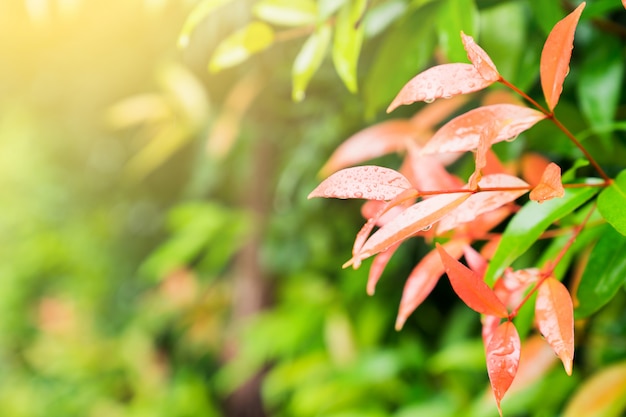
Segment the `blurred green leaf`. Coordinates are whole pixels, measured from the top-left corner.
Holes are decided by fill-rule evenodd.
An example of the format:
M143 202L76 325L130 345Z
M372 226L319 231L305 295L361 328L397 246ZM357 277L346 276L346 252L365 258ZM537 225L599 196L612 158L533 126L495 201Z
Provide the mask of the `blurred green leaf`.
M306 89L311 79L322 63L329 45L331 36L331 29L329 24L324 24L317 29L305 42L295 59L292 70L292 80L293 84L292 91L292 97L294 101L303 101Z
M287 26L299 26L316 24L317 16L317 4L312 0L260 0L253 6L253 11L257 18L272 24Z
M245 27L239 30L220 42L212 56L209 63L209 72L216 72L239 64L247 60L250 56L267 48L274 42L274 32L273 28L264 22L255 21L250 23Z
M364 35L364 28L361 21L364 15L367 4L367 0L357 0L346 3L338 13L335 24L335 30L332 51L333 62L338 75L350 92L356 93L358 89L357 68Z
M528 3L532 11L536 21L546 37L550 32L556 23L563 18L566 14L562 7L560 2L552 1L529 1Z
M474 37L478 42L478 24L479 14L476 6L474 0L444 0L439 10L437 18L437 26L439 42L445 55L450 62L468 62L467 54L463 46L460 33L463 32Z
M401 0L391 0L377 5L371 8L366 15L363 21L364 29L366 38L374 37L380 34L405 13L407 9L407 5L405 1Z
M586 49L585 59L582 61L579 78L576 84L581 110L590 123L593 130L599 133L607 149L612 149L611 136L607 131L602 135L602 130L611 124L615 119L616 112L622 91L624 68L624 56L622 52L622 44L612 36L597 33L591 40Z
M178 43L179 47L186 47L189 43L191 33L195 29L198 24L218 8L228 3L233 0L203 0L196 5L190 13L184 23L178 39Z
M595 186L584 188L566 189L564 197L554 199L541 203L529 201L516 213L507 226L503 234L502 238L485 274L485 281L491 285L504 271L511 263L532 246L546 229L554 222L570 213L583 204L599 191Z
M611 185L603 190L598 197L598 208L603 217L619 232L624 235L626 235L626 212L623 207L626 207L626 170L623 170L617 177L611 184Z
M576 317L581 318L587 317L605 305L626 282L626 258L624 254L626 250L626 237L609 226L600 237L591 254L577 290L577 297L579 304L575 311Z

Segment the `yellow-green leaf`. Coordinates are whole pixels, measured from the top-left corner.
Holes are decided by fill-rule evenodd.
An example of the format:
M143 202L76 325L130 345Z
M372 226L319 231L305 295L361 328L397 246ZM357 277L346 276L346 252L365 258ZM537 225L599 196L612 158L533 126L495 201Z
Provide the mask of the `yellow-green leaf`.
M295 60L292 71L292 78L293 82L292 95L294 101L300 101L304 98L306 89L311 79L322 63L330 42L331 30L329 25L326 24L322 26L306 40Z
M245 27L232 34L219 44L211 58L209 65L209 71L214 72L237 65L246 60L250 56L265 49L271 45L274 39L274 31L268 24L261 22L255 21L250 23Z
M360 23L367 4L366 0L357 0L355 1L346 3L339 11L336 19L336 23L332 54L334 66L338 74L350 92L356 93L357 89L357 66L362 44L364 31L363 27Z
M214 10L227 3L232 0L204 0L196 5L192 10L185 21L179 35L178 44L182 49L188 45L191 33L199 23L214 11Z
M311 0L261 0L254 5L253 11L256 17L269 23L278 25L289 26L298 26L314 24L317 18L317 6L315 2Z
M622 362L604 369L585 381L570 401L565 410L563 417L576 417L580 416L591 417L617 417L623 415L622 413L626 407L626 362Z

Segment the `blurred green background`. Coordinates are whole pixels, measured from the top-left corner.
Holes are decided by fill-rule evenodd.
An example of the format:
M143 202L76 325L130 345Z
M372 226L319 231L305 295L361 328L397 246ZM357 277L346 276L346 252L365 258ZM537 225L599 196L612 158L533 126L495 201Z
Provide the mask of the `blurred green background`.
M252 19L255 1L231 1L193 25L187 47L177 47L181 30L199 3L194 0L2 0L0 8L0 415L13 417L224 416L346 417L498 415L488 389L478 315L461 305L443 281L400 333L392 329L405 278L428 247L418 241L403 246L389 266L374 297L365 296L367 265L356 272L339 268L350 256L353 236L361 226L358 202L307 200L306 196L320 180L317 173L336 146L353 133L387 117L383 110L401 86L413 75L443 55L455 60L465 58L452 37L461 28L476 35L507 78L537 93L537 65L543 38L570 5L566 2L444 0L438 1L372 1L368 6L363 47L359 61L359 93L350 94L327 58L309 85L305 101L292 102L291 66L308 32L284 28L271 47L238 65L213 74L206 69L219 43ZM557 416L580 381L606 364L626 358L626 318L621 294L586 325L576 373L569 379L559 367L503 402L508 415ZM584 129L612 122L612 117L576 110L577 99L603 101L595 89L575 91L577 77L593 77L593 70L620 56L610 83L622 86L625 13L618 1L590 1L578 36L571 84L560 105L565 120ZM524 138L514 152L534 147L564 161L578 155L562 141L547 150L541 135L555 133L540 129ZM606 153L607 142L625 138L603 133L591 151L605 152L601 162L617 170L624 152ZM580 73L576 58L598 49L595 66ZM401 159L392 155L376 162L394 167ZM318 2L332 12L344 2ZM411 115L418 107L398 110L394 117ZM613 106L624 115L619 92ZM589 23L598 18L605 26Z

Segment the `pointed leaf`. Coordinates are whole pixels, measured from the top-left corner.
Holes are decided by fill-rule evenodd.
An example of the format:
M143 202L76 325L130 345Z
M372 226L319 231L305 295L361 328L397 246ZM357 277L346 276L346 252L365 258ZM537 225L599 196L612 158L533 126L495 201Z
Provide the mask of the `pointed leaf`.
M585 2L583 2L571 13L556 24L550 33L544 45L541 56L540 67L541 86L550 112L556 107L563 89L563 83L569 71L569 67L573 46L574 34L580 17L585 6Z
M292 78L293 82L292 93L292 97L294 101L300 101L304 99L306 89L311 79L322 63L329 45L331 36L331 29L329 24L324 24L317 29L305 42L295 59L292 70Z
M426 298L429 295L444 272L444 267L436 250L432 250L424 257L413 270L409 276L405 284L395 326L396 330L400 330L407 319L413 312ZM463 240L452 240L442 245L446 252L456 259L460 258L463 253L463 249L468 243Z
M290 26L296 26L311 25L315 23L317 18L317 4L312 0L260 0L253 6L253 12L256 17L269 23L277 25Z
M513 382L508 392L512 395L513 393L522 391L535 383L545 377L555 364L556 358L552 350L539 335L533 335L526 339L522 345L519 365L517 373Z
M497 68L488 55L481 47L477 45L472 37L465 34L461 31L461 35L464 47L467 52L469 59L482 77L489 81L498 81L500 78Z
M351 198L377 200L390 200L407 189L411 189L411 185L407 179L397 171L387 168L375 166L360 166L342 170L335 173L321 183L309 194L308 198L318 197L347 199Z
M501 416L502 412L500 405L502 399L515 378L519 364L521 348L521 342L517 331L512 322L508 321L499 325L489 341L486 354L487 358L487 368L491 385L496 401Z
M482 276L486 270L487 266L487 260L478 252L472 247L472 246L468 245L463 248L463 254L466 262L471 270L478 276Z
M479 140L477 148L474 154L475 164L475 169L468 181L468 188L473 191L477 190L478 184L482 177L482 171L487 164L487 155L491 148L491 142L495 139L497 132L494 127L494 123L485 125L485 128L479 137Z
M604 189L600 194L598 198L598 208L603 217L619 232L624 235L626 235L626 210L623 209L626 207L626 169L618 174L617 178L612 182L610 186Z
M611 227L607 226L591 253L577 290L578 305L576 309L576 317L586 317L598 310L613 298L616 293L626 282L626 241L626 237Z
M398 94L389 106L387 110L388 113L401 105L405 105L420 101L431 102L438 98L449 98L453 96L470 93L481 90L494 83L484 79L472 64L453 63L440 65L427 69L416 76L407 83Z
M453 229L462 223L470 222L480 215L495 210L504 205L513 201L524 194L528 191L528 185L522 180L516 177L504 174L492 174L484 177L478 184L480 189L492 189L503 188L502 192L498 190L490 191L480 191L473 194L462 204L443 219L442 219L437 228L437 233L441 233Z
M535 188L541 181L542 176L545 170L550 163L550 161L543 156L537 153L529 152L522 155L521 164L522 178Z
M356 133L343 142L333 153L321 171L322 175L328 175L340 169L351 166L391 153L398 152L406 148L407 142L413 141L419 136L425 133L408 120L387 120L364 129Z
M451 284L455 292L469 307L478 312L484 314L504 318L508 316L508 312L506 308L497 297L491 288L486 285L482 279L471 270L449 255L441 245L437 244L437 249Z
M271 26L263 22L255 21L250 23L245 27L232 34L222 41L217 47L210 60L209 67L209 72L216 72L237 65L246 60L253 54L262 51L271 45L274 40L274 31Z
M183 25L178 41L178 46L182 48L186 47L189 43L191 32L195 29L197 25L215 10L233 0L203 0L195 6L189 14Z
M370 267L368 276L367 289L367 294L371 296L375 294L375 288L378 281L389 261L397 249L400 245L400 243L397 244L384 251L378 254L374 259Z
M626 362L620 362L603 369L584 381L567 405L562 417L577 417L581 416L590 417L614 417L623 416L623 413L626 408Z
M479 143L479 139L486 126L493 125L497 133L491 144L518 137L518 135L546 117L543 113L527 107L510 104L498 104L476 108L453 119L440 128L430 141L426 144L422 152L426 154L446 152L461 152L476 149Z
M564 194L564 189L561 180L561 169L556 163L550 163L544 171L539 184L531 191L529 196L531 200L541 202L554 198L561 198Z
M354 93L358 90L357 83L357 68L358 60L361 50L364 34L363 25L359 24L365 10L367 4L366 0L357 0L346 2L339 11L335 23L335 29L332 53L333 62L336 70L341 79L350 92Z
M582 205L598 192L597 187L586 187L584 188L574 188L565 190L563 198L550 200L542 204L530 201L523 206L515 215L508 224L503 234L499 245L488 267L485 277L486 283L493 283L497 277L501 276L505 269L516 259L532 246L546 229L554 222L570 213ZM590 179L589 181L598 182Z
M546 339L562 362L568 375L572 374L572 368L574 352L574 327L573 306L570 294L566 287L560 282L553 277L549 277L543 282L539 288L535 306L535 313L538 327L541 333Z
M464 201L469 197L469 193L452 193L437 196L421 201L406 209L396 217L373 234L354 257L352 262L358 262L387 249L393 245L406 239L425 229L428 230L434 224Z

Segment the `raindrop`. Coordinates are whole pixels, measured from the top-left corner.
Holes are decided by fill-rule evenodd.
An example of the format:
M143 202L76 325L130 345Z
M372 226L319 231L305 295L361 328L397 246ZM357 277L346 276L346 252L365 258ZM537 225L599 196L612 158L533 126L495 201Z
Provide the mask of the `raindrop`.
M363 193L359 191L358 191L354 193L355 197L357 198L361 198L363 197Z
M434 102L436 98L430 97L424 99L424 102L429 104Z
M441 96L443 97L442 98L446 99L450 99L452 98L452 94L445 94Z
M515 136L505 139L507 142L511 142L518 138L519 135L515 135Z
M420 230L423 231L427 231L431 229L432 228L432 224L431 224L429 225L428 225L422 229Z

